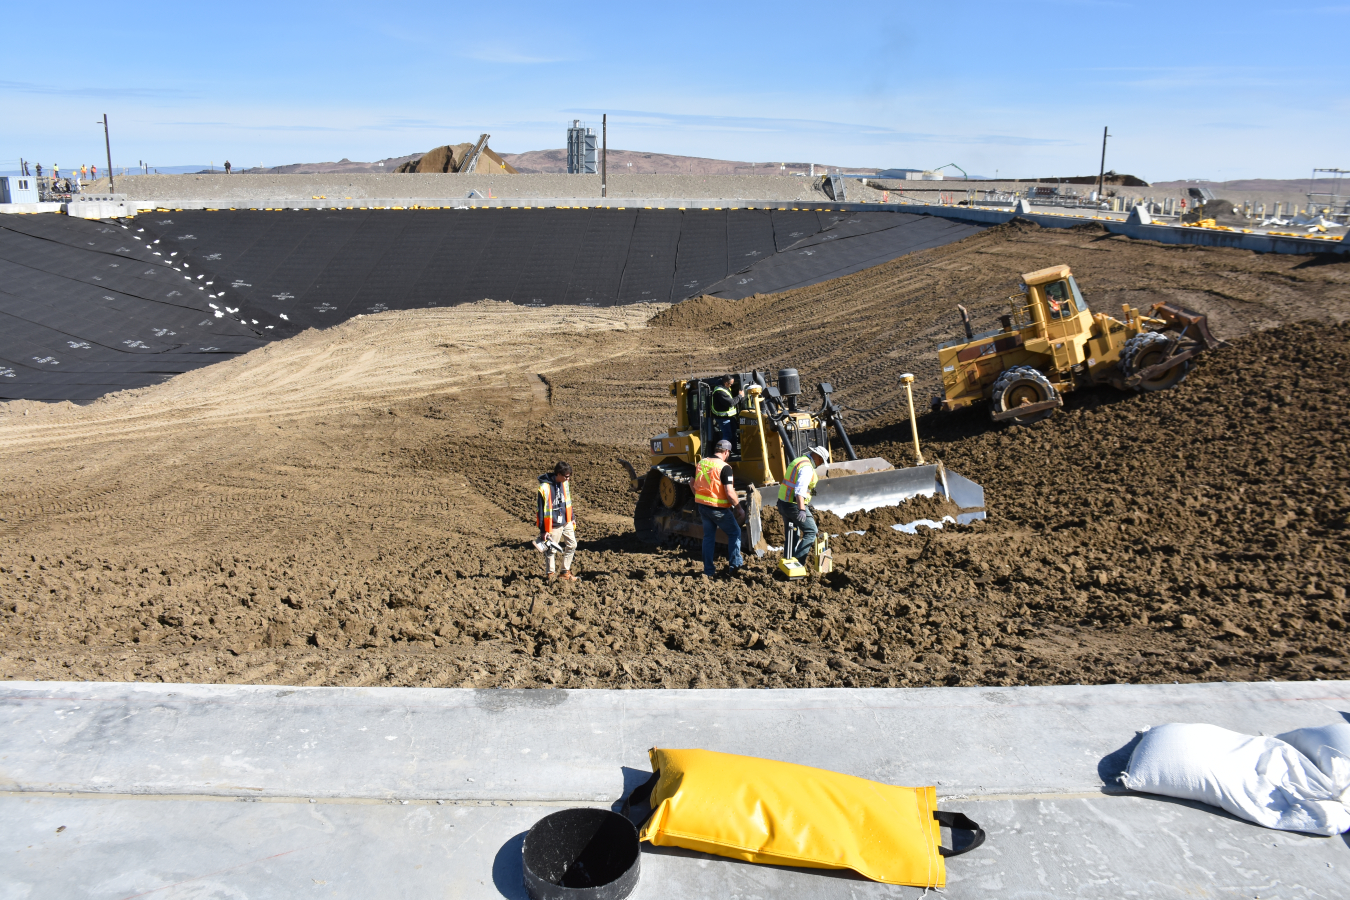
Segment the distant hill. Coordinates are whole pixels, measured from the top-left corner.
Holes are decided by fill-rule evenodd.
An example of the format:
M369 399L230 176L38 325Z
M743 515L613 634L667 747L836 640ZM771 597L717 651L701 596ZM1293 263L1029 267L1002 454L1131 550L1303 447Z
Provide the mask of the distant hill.
M1098 181L1099 175L1035 178L1005 179L1010 182L1017 183L1030 182L1048 184L1056 183L1082 185L1095 185ZM1108 171L1102 178L1104 187L1148 187L1149 183L1135 176Z
M725 160L615 149L608 150L608 170L613 173L636 174L682 174L705 175L791 174L809 172L811 167L809 162L756 162ZM236 173L259 174L327 174L392 172L408 163L415 163L432 151L426 151L370 162L355 162L345 158L335 162L300 163L264 168L234 169ZM520 153L499 153L500 158L523 174L566 173L566 150L561 148ZM877 168L851 168L816 163L816 174L831 172L854 174L876 174Z
M1153 187L1179 190L1188 187L1206 187L1218 194L1223 190L1254 192L1287 192L1330 191L1334 182L1332 178L1303 179L1245 179L1217 182L1202 179L1154 182ZM1350 190L1350 177L1341 182L1342 194Z
M254 167L246 169L235 169L235 173L258 174L292 174L369 173L394 172L400 165L421 158L422 152L370 162L354 162L346 158L334 162L300 163L264 168ZM214 170L218 172L222 170L218 165Z
M632 174L752 175L757 174L767 175L789 173L810 172L810 162L761 162L739 161L625 150L610 148L607 154L608 172ZM530 151L518 154L502 153L501 157L523 174L566 173L566 149L557 149ZM829 172L860 174L874 174L879 170L875 167L853 168L815 163L817 175Z

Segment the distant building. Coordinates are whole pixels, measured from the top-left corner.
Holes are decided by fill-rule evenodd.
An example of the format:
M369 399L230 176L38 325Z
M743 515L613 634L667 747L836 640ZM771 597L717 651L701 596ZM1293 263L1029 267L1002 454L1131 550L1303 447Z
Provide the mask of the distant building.
M943 177L941 173L929 171L912 169L894 168L879 171L875 177L889 179L908 180L942 181Z
M579 120L574 120L567 132L567 170L569 174L598 174L597 139L593 129L581 126Z
M0 203L39 203L39 197L36 178L29 176L0 176Z

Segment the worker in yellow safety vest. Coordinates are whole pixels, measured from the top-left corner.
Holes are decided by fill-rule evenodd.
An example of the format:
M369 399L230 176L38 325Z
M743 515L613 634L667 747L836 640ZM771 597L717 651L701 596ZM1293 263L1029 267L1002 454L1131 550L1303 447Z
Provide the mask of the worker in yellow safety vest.
M570 485L571 467L567 462L559 461L551 473L540 475L537 495L537 521L539 533L536 545L543 549L546 555L547 579L551 581L558 577L555 571L555 562L559 547L563 552L561 579L567 581L577 580L570 570L577 546Z
M704 575L711 578L716 576L714 561L716 545L716 530L720 528L727 537L729 562L728 577L739 575L745 566L741 550L741 532L739 520L743 514L739 507L739 499L734 484L734 473L727 461L732 449L730 441L724 439L717 442L712 456L700 460L697 466L693 485L696 505L701 517L703 534L702 553Z
M817 467L829 462L829 452L824 446L815 446L791 462L779 487L777 506L786 526L792 524L800 536L795 548L786 546L785 541L784 556L793 556L804 565L814 546L818 530L809 505L818 482Z
M739 402L744 392L731 393L735 382L735 376L728 374L723 377L721 384L713 392L710 399L711 412L716 426L722 438L734 444L736 437Z

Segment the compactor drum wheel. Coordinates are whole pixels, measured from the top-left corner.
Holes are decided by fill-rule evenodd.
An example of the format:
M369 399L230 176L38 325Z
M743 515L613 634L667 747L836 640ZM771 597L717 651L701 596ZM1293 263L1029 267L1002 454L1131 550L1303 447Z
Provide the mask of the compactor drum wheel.
M1130 338L1126 343L1120 358L1120 367L1123 375L1127 378L1166 360L1171 347L1172 340L1161 332L1145 332ZM1189 360L1184 360L1151 380L1140 382L1136 389L1140 391L1155 392L1169 389L1184 380L1189 371Z
M1019 366L1007 370L1000 375L992 389L991 402L993 413L1002 413L1023 406L1055 400L1058 396L1056 389L1042 373L1028 366ZM1045 409L1025 416L1014 416L1007 420L1018 425L1026 425L1051 417L1054 409Z

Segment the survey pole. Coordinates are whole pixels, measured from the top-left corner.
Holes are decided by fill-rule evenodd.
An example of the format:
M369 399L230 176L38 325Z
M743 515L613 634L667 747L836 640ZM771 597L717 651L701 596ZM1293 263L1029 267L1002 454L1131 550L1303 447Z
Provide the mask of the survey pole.
M601 197L607 197L607 114L602 114L602 144L601 167Z
M114 193L113 170L111 162L110 141L107 116L106 112L103 116L102 123L105 133L105 146L107 162L107 168L109 180L109 193Z

